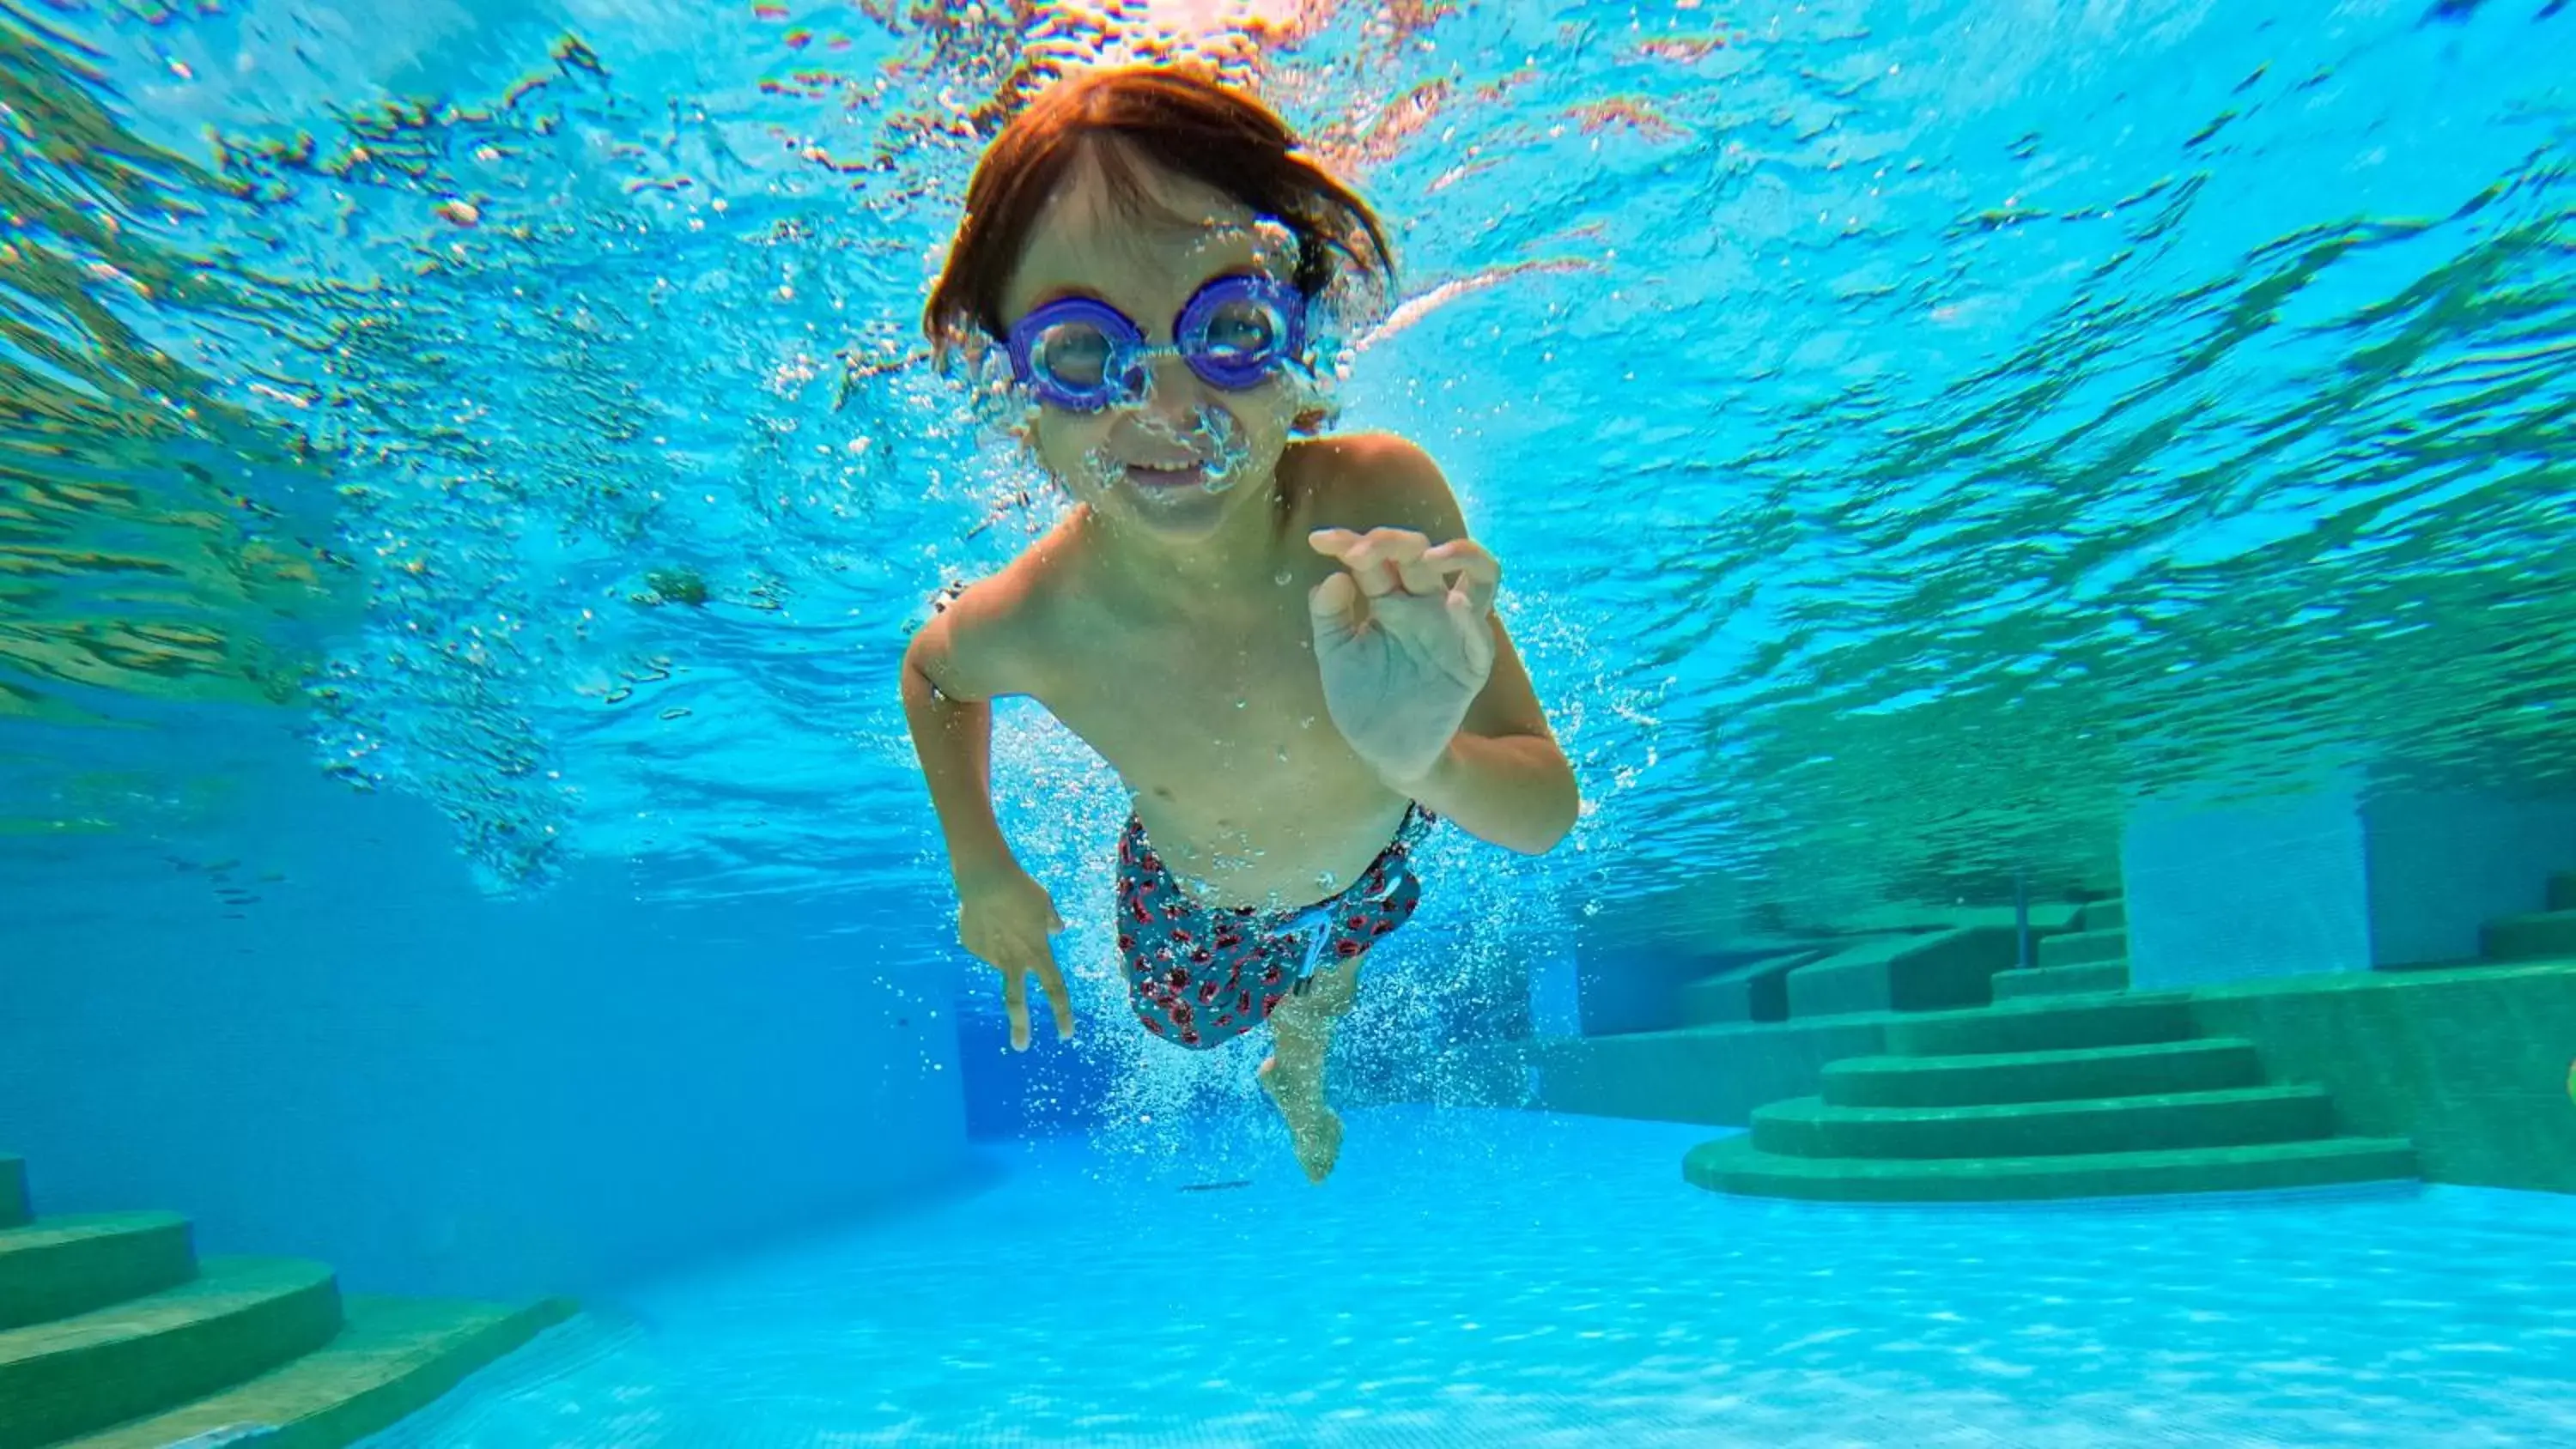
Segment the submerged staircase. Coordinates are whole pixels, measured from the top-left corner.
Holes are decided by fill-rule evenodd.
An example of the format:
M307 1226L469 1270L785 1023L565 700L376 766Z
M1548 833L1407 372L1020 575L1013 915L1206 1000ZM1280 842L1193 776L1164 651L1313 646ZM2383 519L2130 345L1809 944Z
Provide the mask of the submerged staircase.
M2488 921L2480 928L2479 956L2466 959L2435 959L2373 964L2373 971L2388 973L2451 971L2480 967L2507 967L2554 961L2576 961L2576 872L2559 872L2548 879L2543 910Z
M2036 963L2032 968L2000 971L1990 978L1994 1002L2047 996L2082 995L2126 990L2129 985L2128 947L2124 901L2114 899L2089 903L2079 910L2071 931L2037 938L2034 948Z
M2576 959L2576 871L2551 876L2547 886L2545 911L2487 922L2481 933L2481 950L2486 959L2499 962Z
M2012 907L1895 912L1834 939L1780 939L1744 952L1679 989L1678 1024L1683 1028L1801 1020L1871 1011L1924 1011L1984 1004L2006 990L2072 989L2070 978L2045 970L1998 969L2017 958L2020 923L2027 925L2037 945L2042 969L2058 964L2069 932L2118 930L2099 905L2033 905L2018 923Z
M328 1266L292 1258L197 1258L186 1218L159 1212L32 1218L22 1160L0 1155L0 1449L159 1449L189 1443L259 1445L266 1449L335 1449L390 1426L573 1311L563 1299L518 1306L474 1302L342 1296Z
M1993 975L1993 1007L1921 1013L1887 1026L1887 1055L1833 1061L1823 1069L1821 1096L1774 1103L1754 1111L1750 1133L1702 1144L1685 1156L1684 1177L1702 1187L1740 1194L1843 1201L1996 1201L2306 1187L2415 1177L2415 1150L2407 1141L2337 1136L2330 1099L2318 1086L2270 1083L2251 1041L2199 1036L2186 993L2128 994L2126 918L2120 901L2083 906L2071 930L2039 940L2036 965Z

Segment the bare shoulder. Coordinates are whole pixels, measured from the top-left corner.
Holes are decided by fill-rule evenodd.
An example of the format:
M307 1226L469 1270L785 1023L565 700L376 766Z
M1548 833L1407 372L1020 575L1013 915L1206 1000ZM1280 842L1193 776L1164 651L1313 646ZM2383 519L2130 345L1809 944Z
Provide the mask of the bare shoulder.
M1453 489L1436 461L1421 446L1395 433L1371 432L1316 439L1298 444L1300 525L1306 528L1340 527L1362 532L1376 527L1418 530L1435 543L1466 536L1467 528Z
M1061 606L1063 550L1057 537L1050 534L995 573L974 582L944 604L916 634L909 655L941 692L955 698L975 700L1043 694L1054 619Z

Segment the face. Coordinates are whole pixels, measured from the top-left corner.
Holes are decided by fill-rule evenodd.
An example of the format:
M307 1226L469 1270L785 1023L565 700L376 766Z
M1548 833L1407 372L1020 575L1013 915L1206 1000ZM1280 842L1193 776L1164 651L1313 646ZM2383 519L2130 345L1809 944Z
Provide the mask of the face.
M1178 355L1149 357L1142 393L1087 414L1040 404L1031 432L1042 463L1081 501L1108 520L1178 541L1209 536L1246 512L1265 510L1298 401L1295 381L1279 372L1245 390L1220 388L1203 379ZM1201 286L1218 277L1245 272L1287 277L1293 268L1288 238L1224 194L1130 160L1147 196L1139 206L1112 190L1095 155L1080 160L1041 213L1002 302L1006 327L1060 297L1092 297L1134 320L1150 345L1170 345L1175 323Z

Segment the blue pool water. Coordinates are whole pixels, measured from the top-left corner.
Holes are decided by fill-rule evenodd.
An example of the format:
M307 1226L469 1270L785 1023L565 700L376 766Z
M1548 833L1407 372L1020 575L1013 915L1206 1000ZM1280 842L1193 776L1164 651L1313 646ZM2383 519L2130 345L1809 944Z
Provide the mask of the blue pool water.
M570 1324L408 1427L376 1442L382 1449L510 1449L720 1445L1621 1446L2117 1449L2121 1446L2547 1446L2576 1442L2576 1200L2456 1187L2011 1209L1862 1208L1724 1199L1682 1184L1675 1163L1706 1129L1518 1113L1384 1108L1355 1115L1344 1168L1322 1192L1298 1180L1279 1141L1211 1151L1208 1161L1120 1160L1073 1140L988 1149L984 1182L952 1200L637 1290L626 1312Z
M1330 1187L1304 1185L1251 1082L1263 1041L1183 1055L1133 1028L1106 913L1121 782L1036 709L999 711L997 811L1061 907L1080 1037L1009 1056L991 976L968 963L893 683L901 648L942 590L1000 567L1063 503L924 358L914 322L998 95L1020 69L1192 53L1259 87L1386 216L1402 266L1401 307L1352 357L1341 422L1419 439L1508 573L1502 607L1586 797L1573 837L1532 861L1444 832L1424 851L1424 911L1373 963L1331 1078L1346 1102L1503 1100L1458 1077L1494 1043L1674 1027L1684 984L1722 961L1930 912L2127 893L2172 985L2462 959L2576 859L2576 9L2558 0L1805 0L925 0L0 0L0 1152L26 1155L41 1212L184 1211L206 1252L312 1256L354 1292L583 1300L587 1313L384 1441L386 1449L870 1444L2061 1446L2576 1446L2576 1199L2445 1186L2252 1200L1932 1210L1770 1204L1685 1187L1677 1158L1714 1129L1483 1110L1366 1107ZM2496 1144L2569 1142L2555 1025L2461 1012L2387 1032L2463 1083L2430 1161L2570 1182Z
M271 699L311 710L309 763L348 785L430 800L487 890L539 890L587 859L646 859L686 898L918 892L936 879L889 671L938 590L995 569L1061 502L923 363L914 318L981 140L964 120L1016 66L1199 52L1256 81L1389 218L1408 304L1353 357L1342 424L1400 430L1432 451L1511 577L1504 608L1595 807L1547 888L1579 902L1634 902L1723 870L1779 905L2096 879L2138 797L2336 784L2563 790L2568 760L2546 685L2567 670L2564 418L2571 394L2569 14L2544 0L2336 6L1842 1L1781 6L1557 0L701 7L658 0L219 7L140 1L54 13L25 111L79 142L102 114L114 144L13 151L78 288L18 287L26 426L106 499L30 503L10 713L41 732L3 762L19 818L65 828L185 831L206 808L184 792L118 786L169 767L148 745L101 735L155 699ZM1088 861L1087 806L1113 787L1059 732L1010 720L1000 805L1025 855L1058 876ZM176 633L94 637L73 627L104 610Z

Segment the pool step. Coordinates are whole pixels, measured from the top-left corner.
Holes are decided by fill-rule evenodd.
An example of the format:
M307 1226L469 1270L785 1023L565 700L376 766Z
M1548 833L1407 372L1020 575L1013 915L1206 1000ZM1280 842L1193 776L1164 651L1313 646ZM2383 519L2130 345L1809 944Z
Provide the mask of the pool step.
M1999 971L1992 979L1994 999L1998 1002L2050 996L2086 995L2127 990L2130 975L2125 961L2098 961L2089 963Z
M2231 1038L2211 1038L2116 1047L1926 1058L1885 1056L1843 1059L1824 1066L1820 1100L1843 1107L1930 1108L2109 1098L2115 1096L2216 1091L2258 1085L2265 1077L2253 1042Z
M1941 1159L2014 1158L2236 1146L2323 1138L2334 1132L2330 1102L2321 1087L2260 1085L2198 1092L1929 1108L1851 1107L1806 1097L1768 1105L1754 1112L1751 1135L1754 1148L1767 1153L1808 1158Z
M167 1449L168 1445L255 1442L281 1449L337 1449L389 1426L573 1311L562 1299L518 1305L370 1298L343 1303L333 1271L319 1263L279 1258L195 1258L189 1222L174 1213L136 1213L27 1218L24 1164L0 1157L0 1208L15 1207L18 1223L0 1228L0 1449Z
M2410 1178L2417 1174L2414 1148L2404 1140L2349 1138L2222 1147L2007 1158L1933 1159L1826 1159L1762 1153L1746 1134L1705 1143L1686 1154L1684 1178L1710 1190L1771 1197L1844 1202L1966 1202L2142 1196L2156 1194L2274 1190Z
M2187 998L2179 993L2028 1000L1977 1010L1926 1014L1889 1023L1886 1036L1891 1054L1930 1057L2120 1046L2184 1040L2196 1035Z
M1794 970L1816 960L1821 953L1808 947L1742 961L1688 983L1682 988L1680 1017L1684 1026L1714 1025L1735 1022L1780 1021L1788 1018L1787 976Z
M2514 962L2565 958L2576 959L2576 909L2555 909L2545 912L2510 917L2487 922L2481 932L2482 953L2489 959ZM2560 878L2552 878L2551 895L2553 902L2559 897Z
M381 1431L435 1401L475 1370L509 1353L573 1311L562 1299L516 1307L486 1303L356 1297L347 1302L345 1327L330 1343L271 1372L174 1410L71 1441L59 1449L160 1449L234 1425L264 1425L277 1429L279 1447L343 1446Z
M1685 1176L1702 1187L1743 1194L1850 1201L1979 1201L2273 1189L2410 1177L2416 1171L2413 1147L2399 1140L2339 1138L2330 1096L2316 1085L2269 1083L2251 1041L2200 1038L2185 994L2067 996L1889 1021L1884 1055L1829 1063L1819 1095L1756 1108L1749 1133L1703 1144L1686 1157ZM2097 969L2099 961L2051 970Z
M2126 931L2125 898L2111 898L2086 903L2079 908L2074 929L2080 932Z
M186 1283L108 1307L0 1333L0 1449L34 1449L164 1409L263 1373L328 1342L341 1325L336 1279L328 1267L300 1259L211 1259Z
M1969 1201L2275 1189L2412 1177L2417 1172L2413 1144L2400 1139L2340 1137L2331 1098L2315 1085L2268 1082L2255 1046L2239 1039L2200 1039L2186 992L2128 992L2126 904L2114 900L2084 904L2072 932L2040 938L2036 966L1996 973L1989 1009L1928 1012L1886 1020L1882 1055L1827 1063L1818 1095L1762 1105L1745 1134L1701 1144L1685 1158L1687 1180L1715 1190L1773 1196L1860 1201ZM2481 934L2486 961L2576 960L2576 872L2561 872L2547 882L2544 911L2489 921Z
M2079 931L2040 938L2036 944L2036 965L2041 968L2070 967L2099 962L2125 961L2128 953L2127 931L2123 928Z
M197 1272L187 1219L166 1212L48 1218L28 1226L0 1230L0 1331L82 1314L187 1282Z
M1831 955L1797 966L1785 975L1787 1015L1792 1020L1887 1011L1924 1011L1982 1006L1990 1000L1991 977L2015 963L2019 937L2010 925L1973 925L1862 938L1840 943Z

